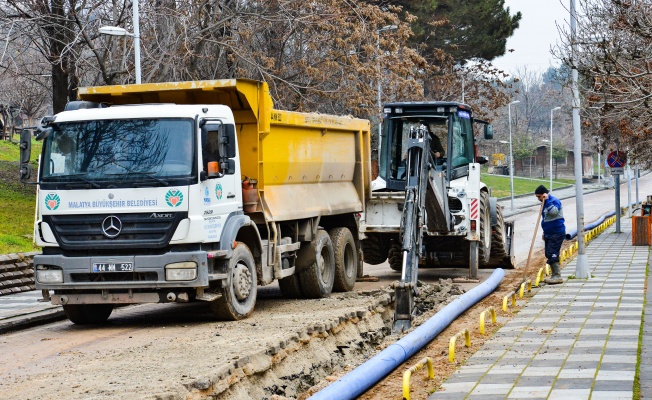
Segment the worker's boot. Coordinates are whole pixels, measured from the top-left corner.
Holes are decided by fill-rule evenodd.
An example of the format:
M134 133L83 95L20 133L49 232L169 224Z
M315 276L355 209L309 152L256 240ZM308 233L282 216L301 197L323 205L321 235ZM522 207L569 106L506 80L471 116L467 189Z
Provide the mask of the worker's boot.
M545 283L551 285L564 283L560 273L560 267L559 262L554 262L550 264L550 266L552 270L552 276L544 280Z

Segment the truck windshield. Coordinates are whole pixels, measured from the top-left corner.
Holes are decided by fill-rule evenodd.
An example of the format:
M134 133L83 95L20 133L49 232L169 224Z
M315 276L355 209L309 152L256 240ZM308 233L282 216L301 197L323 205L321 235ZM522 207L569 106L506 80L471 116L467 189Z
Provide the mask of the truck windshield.
M185 119L126 119L124 120L102 120L58 123L44 144L43 161L41 168L42 181L64 181L68 182L78 180L96 182L122 180L141 180L145 177L164 179L193 176L196 168L193 120Z

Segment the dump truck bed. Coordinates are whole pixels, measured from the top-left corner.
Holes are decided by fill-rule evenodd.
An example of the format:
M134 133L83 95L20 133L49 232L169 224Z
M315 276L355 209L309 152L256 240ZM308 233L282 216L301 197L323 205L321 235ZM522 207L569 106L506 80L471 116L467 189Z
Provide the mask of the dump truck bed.
M267 83L250 80L228 80L217 80L89 87L81 87L78 92L78 97L83 100L113 105L122 104L170 103L175 104L222 104L230 107L234 115L238 140L242 174L256 182L260 200L255 212L262 212L266 220L281 221L363 211L365 202L371 195L370 154L370 126L367 120L330 115L274 110Z

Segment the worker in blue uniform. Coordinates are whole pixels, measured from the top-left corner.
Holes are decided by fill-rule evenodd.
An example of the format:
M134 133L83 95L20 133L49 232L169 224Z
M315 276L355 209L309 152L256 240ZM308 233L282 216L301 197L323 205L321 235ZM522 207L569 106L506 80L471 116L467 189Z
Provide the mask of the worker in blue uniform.
M543 232L542 237L545 243L545 255L552 270L552 276L544 280L548 284L558 284L563 283L560 271L559 257L562 245L566 232L565 223L561 201L557 198L549 194L549 190L545 186L541 185L535 189L535 195L539 201L543 202L541 224Z

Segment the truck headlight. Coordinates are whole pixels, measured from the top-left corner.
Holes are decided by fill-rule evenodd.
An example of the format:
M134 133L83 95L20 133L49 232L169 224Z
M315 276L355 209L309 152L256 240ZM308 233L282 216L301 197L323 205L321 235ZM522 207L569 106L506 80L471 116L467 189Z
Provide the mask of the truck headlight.
M181 262L177 263L173 263L165 265L166 281L188 281L196 279L197 275L197 264L194 262Z
M55 269L45 265L36 265L36 278L37 282L42 283L63 283L63 271L60 269Z

